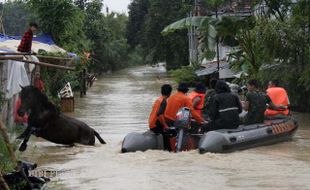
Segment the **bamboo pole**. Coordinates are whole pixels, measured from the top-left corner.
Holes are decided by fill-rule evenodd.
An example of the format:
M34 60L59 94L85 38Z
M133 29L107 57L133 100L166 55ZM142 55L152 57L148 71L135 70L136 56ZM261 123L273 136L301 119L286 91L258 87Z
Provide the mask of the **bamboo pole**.
M16 165L16 170L21 172L21 173L29 186L31 187L33 186L31 182L28 178L28 177L25 172L23 168L21 163L20 165L17 159L13 149L10 142L6 129L2 121L0 119L0 131L6 146L9 153L10 158L12 162Z
M34 53L24 52L0 52L1 57L2 56L7 55L36 55Z
M0 54L0 60L9 60L14 59L23 60L24 56L13 55L5 56L1 56Z
M72 59L73 58L63 57L58 57L50 56L36 55L39 59L42 58L53 59L58 60L71 61Z
M55 68L68 70L72 70L72 71L76 69L72 67L70 67L64 66L52 64L49 63L39 62L27 60L21 60L14 58L12 58L4 56L0 56L0 60L9 60L18 61L22 62L29 63L41 66L50 67Z

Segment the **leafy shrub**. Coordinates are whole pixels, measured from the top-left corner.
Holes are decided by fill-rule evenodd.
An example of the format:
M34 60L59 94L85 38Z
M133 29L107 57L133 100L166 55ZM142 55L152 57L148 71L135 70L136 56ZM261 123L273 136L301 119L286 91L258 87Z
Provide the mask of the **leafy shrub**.
M191 85L198 81L199 81L199 79L195 72L199 67L197 64L193 64L192 66L183 66L179 69L178 69L171 71L171 75L177 83L182 82L184 82Z

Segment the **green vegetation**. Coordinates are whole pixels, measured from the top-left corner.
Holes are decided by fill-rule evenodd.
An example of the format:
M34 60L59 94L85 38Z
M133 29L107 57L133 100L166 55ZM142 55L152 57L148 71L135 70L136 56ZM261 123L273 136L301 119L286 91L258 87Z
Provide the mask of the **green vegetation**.
M177 20L186 16L192 7L192 1L182 0L171 1L161 0L133 0L129 8L129 22L127 26L127 34L128 44L133 48L139 46L143 49L143 53L145 62L151 64L155 64L159 62L166 62L168 70L179 68L188 64L188 41L186 37L188 31L179 31L176 35L162 36L161 33L165 26Z
M197 64L195 64L191 66L183 66L179 69L174 69L176 70L171 71L171 75L175 80L177 83L182 82L184 82L188 84L194 85L194 83L199 81L199 79L197 75L195 73L196 70L199 69L199 65Z
M279 1L269 0L265 2L271 7L263 15L256 17L228 17L223 16L218 18L204 17L200 17L188 18L177 21L166 27L162 34L166 35L177 30L185 29L191 26L196 26L208 39L205 46L210 49L203 55L211 55L211 51L215 49L215 44L216 40L226 45L234 47L235 51L231 53L232 60L231 64L234 69L242 70L248 73L251 78L258 78L264 85L268 80L275 79L280 79L284 87L288 90L291 100L292 105L301 109L309 111L310 101L309 97L310 93L310 76L310 30L310 1L304 0L295 2L289 0ZM256 3L261 3L261 1L256 1Z
M0 8L4 10L3 20L5 31L7 35L22 35L27 28L29 21L36 21L39 25L39 34L47 34L51 35L56 44L62 47L68 51L76 53L82 59L74 64L78 67L75 72L70 72L43 68L41 77L46 84L46 90L49 96L57 100L56 95L65 82L69 81L74 88L79 88L79 83L80 73L83 68L87 68L88 72L101 74L107 71L121 69L128 66L142 64L143 62L142 56L142 51L140 47L131 48L127 43L126 34L128 19L127 15L115 13L103 14L103 1L101 0L15 0L0 3ZM45 52L40 52L41 55L45 55L66 57L66 55L57 54L52 54ZM85 57L84 52L90 52L90 59L85 62Z
M11 171L15 170L14 169L14 165L9 158L10 158L9 155L7 148L4 141L3 140L2 136L0 134L0 169L2 172L3 173Z

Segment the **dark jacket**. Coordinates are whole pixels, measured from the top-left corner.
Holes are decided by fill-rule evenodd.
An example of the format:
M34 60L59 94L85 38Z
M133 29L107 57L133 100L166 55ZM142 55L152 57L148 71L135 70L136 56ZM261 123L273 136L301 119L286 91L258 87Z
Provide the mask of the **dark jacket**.
M240 122L239 117L239 113L243 112L242 111L242 107L239 99L238 96L231 93L230 89L227 84L223 81L218 81L215 88L216 94L211 100L211 102L209 108L209 115L211 120L211 124L210 128L213 130L220 129L233 129L238 127Z

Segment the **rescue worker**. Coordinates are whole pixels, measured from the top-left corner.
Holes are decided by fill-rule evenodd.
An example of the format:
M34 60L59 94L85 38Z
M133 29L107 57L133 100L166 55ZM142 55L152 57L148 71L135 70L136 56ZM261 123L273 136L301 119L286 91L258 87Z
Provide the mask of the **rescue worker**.
M161 87L161 92L162 96L161 96L157 99L153 105L152 111L151 111L149 119L149 126L150 130L157 134L163 133L164 129L168 129L168 127L164 119L164 112L167 104L167 100L171 94L172 90L172 89L171 85L167 84L166 84Z
M196 112L194 110L192 102L190 98L186 96L186 94L188 91L189 90L186 84L184 83L180 83L177 89L177 92L169 97L169 100L168 100L166 109L164 115L166 122L168 125L169 126L173 126L174 122L176 119L176 115L179 110L180 109L184 107L188 107L191 111L193 117L198 123L202 123L203 121L202 117Z
M279 87L279 81L277 80L271 80L273 81L269 81L268 85L267 94L270 98L273 103L278 106L284 106L285 109L281 110L273 110L268 107L266 111L265 112L265 116L269 116L284 115L286 116L289 115L289 100L288 95L285 89L281 87Z
M218 80L216 84L215 89L216 94L210 99L209 114L210 120L208 130L227 129L233 129L238 128L240 120L238 115L242 112L242 108L241 103L237 95L233 94L230 89L226 82L222 80Z
M244 106L244 110L249 112L245 115L244 122L244 124L248 125L250 124L259 123L263 123L264 121L264 114L266 110L267 106L268 103L270 107L275 110L283 110L283 107L274 105L272 101L269 96L261 92L259 92L258 87L259 89L259 84L257 80L253 79L248 82L247 86L248 92L246 95L246 100L243 105Z
M212 98L216 93L215 91L215 87L217 82L217 79L211 79L210 84L210 88L206 91L204 105L203 112L204 118L207 118L209 114L208 112L210 104L210 102Z
M198 83L195 88L188 96L191 100L193 105L194 110L192 111L195 112L201 116L202 116L202 110L204 106L205 97L206 89L204 85L200 83Z

